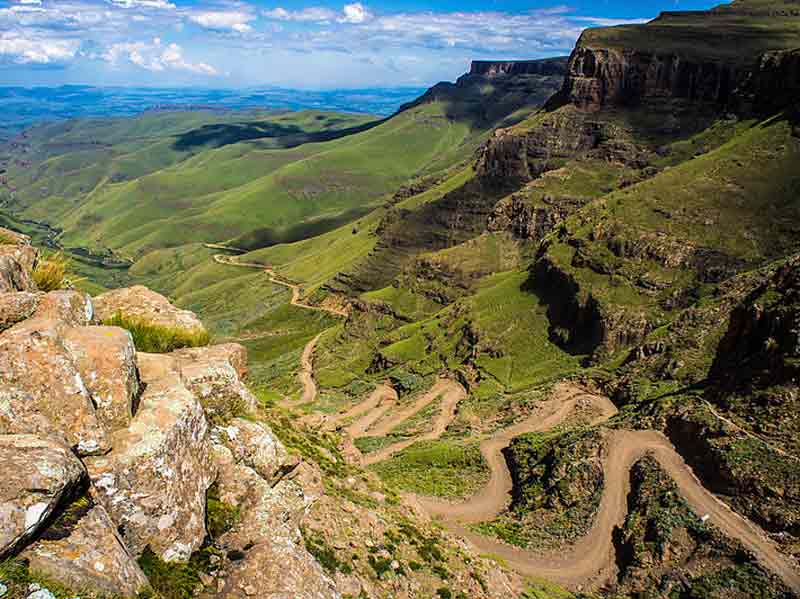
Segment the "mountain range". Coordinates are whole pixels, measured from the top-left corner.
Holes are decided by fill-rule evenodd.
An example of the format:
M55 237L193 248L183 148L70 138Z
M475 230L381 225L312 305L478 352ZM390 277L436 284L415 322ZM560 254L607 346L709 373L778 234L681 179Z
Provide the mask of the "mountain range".
M7 303L0 296L0 381L15 390L0 407L0 449L21 463L19 444L5 450L2 438L57 428L86 472L71 492L51 498L53 516L1 550L0 577L16 599L33 583L108 596L109 585L132 580L119 594L158 597L323 597L780 599L800 596L800 471L798 367L800 302L800 10L789 0L741 0L706 11L665 12L649 23L585 30L569 58L476 63L454 83L439 83L387 116L325 111L157 111L129 117L71 119L26 128L0 150L0 217L9 239L0 245ZM119 367L85 374L93 325L131 331L130 372L147 385L121 422L95 399L101 450L81 450L89 419L55 415L42 391L46 361L31 348L63 346L85 380L113 379ZM80 564L59 571L60 556L88 553L78 536L100 537L99 509L129 558L90 576ZM53 252L70 260L71 292L70 309L25 283ZM158 406L196 406L201 406L169 419ZM32 503L21 481L17 498L1 501ZM180 466L182 484L162 472ZM44 316L69 325L41 325Z

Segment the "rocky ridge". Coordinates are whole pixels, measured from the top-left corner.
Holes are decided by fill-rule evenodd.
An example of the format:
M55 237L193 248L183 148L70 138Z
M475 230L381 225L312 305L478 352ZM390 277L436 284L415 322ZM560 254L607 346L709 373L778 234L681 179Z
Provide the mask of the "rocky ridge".
M0 460L5 475L0 498L0 558L22 562L32 574L82 592L84 596L138 596L151 588L143 563L181 564L194 559L198 551L215 550L214 568L198 582L205 597L340 597L332 582L302 544L299 528L307 511L324 493L317 467L292 456L258 416L257 402L241 381L246 372L246 350L235 344L180 349L169 354L138 353L127 329L99 325L94 303L104 311L135 308L141 321L193 331L202 326L193 314L175 309L161 296L141 287L116 291L95 301L77 291L37 292L31 273L39 257L27 238L2 230L3 238L12 242L0 245L0 279L3 283L0 346ZM222 530L209 524L212 489L226 509L238 515Z

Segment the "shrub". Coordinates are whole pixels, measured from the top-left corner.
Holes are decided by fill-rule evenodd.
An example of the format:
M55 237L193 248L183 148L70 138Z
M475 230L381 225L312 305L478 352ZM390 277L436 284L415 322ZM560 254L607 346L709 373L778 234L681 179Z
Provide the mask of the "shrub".
M60 289L66 286L67 280L66 275L69 262L69 258L61 252L58 252L38 261L32 273L33 279L40 291L48 292Z
M131 334L137 351L152 353L168 353L174 350L186 347L196 347L208 345L211 339L207 332L197 333L178 328L155 324L137 317L127 316L121 313L117 313L112 317L104 320L103 324L109 326L116 326L127 329Z

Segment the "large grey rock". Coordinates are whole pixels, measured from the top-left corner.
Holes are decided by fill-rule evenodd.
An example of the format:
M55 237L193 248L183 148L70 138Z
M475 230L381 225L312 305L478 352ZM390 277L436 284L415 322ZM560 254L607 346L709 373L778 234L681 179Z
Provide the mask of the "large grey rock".
M108 449L105 431L99 422L89 393L80 374L62 340L65 327L59 320L28 319L0 334L0 434L29 433L54 436L75 447L82 456L104 451Z
M275 436L266 424L237 418L225 425L215 427L212 431L212 437L215 443L223 445L229 449L237 463L241 463L251 468L262 478L269 481L286 465L290 463L289 453L283 445Z
M149 382L141 398L139 409L128 428L114 432L111 437L113 449L108 455L86 459L89 474L98 500L107 510L116 524L121 527L126 546L137 556L148 546L165 561L185 561L201 544L205 535L205 494L215 477L210 451L207 422L202 407L175 375Z
M41 296L40 294L29 292L4 292L0 294L0 332L1 332L22 321L32 316L38 307Z
M206 330L202 323L192 311L180 309L171 304L167 298L141 285L133 287L111 290L94 298L94 306L97 317L101 322L118 314L153 324L178 329L193 334L204 334Z
M56 290L42 296L34 317L58 320L70 326L85 326L91 324L93 317L93 302L88 294L72 290Z
M82 517L66 537L52 540L44 539L38 541L25 552L24 557L28 559L31 571L71 588L118 597L136 597L138 593L149 586L149 582L132 555L125 546L106 510L101 506L94 506Z
M244 379L248 371L248 360L247 349L239 343L225 343L210 346L189 348L185 348L174 351L172 354L183 363L190 363L194 361L209 361L220 360L226 362L232 366L240 379Z
M84 326L65 330L63 342L74 362L94 403L97 416L100 422L109 432L126 427L130 424L135 402L138 398L140 386L136 362L136 353L131 335L127 330L117 327L95 326Z
M85 475L84 467L66 446L55 441L31 435L0 435L0 470L2 477L0 488L0 557L15 549L35 535L62 499L78 485Z
M242 515L236 526L218 540L227 551L237 550L245 557L230 564L224 573L225 585L219 596L227 598L262 597L272 599L331 599L340 597L334 585L304 546L298 526L310 507L323 493L322 477L315 467L302 463L275 485L268 483L251 468L235 461L228 448L216 446L216 454L220 459L220 475L218 481L221 499L239 507Z

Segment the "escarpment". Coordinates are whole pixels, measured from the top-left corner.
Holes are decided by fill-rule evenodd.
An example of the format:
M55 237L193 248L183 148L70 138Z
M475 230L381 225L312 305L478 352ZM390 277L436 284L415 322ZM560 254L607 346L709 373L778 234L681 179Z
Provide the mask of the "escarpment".
M90 296L74 291L37 292L32 272L40 258L28 238L0 230L7 242L0 246L5 289L0 304L0 381L0 457L4 479L0 493L0 558L29 568L31 573L90 596L137 597L149 591L153 567L162 573L214 555L213 567L191 575L205 597L274 597L336 598L340 596L314 557L303 547L299 529L306 511L323 493L317 468L291 455L259 415L257 401L241 380L247 369L246 349L236 344L191 347L154 355L136 350L146 331L181 326L195 332L203 326L193 313L177 310L165 298L142 287L113 291L98 301L105 316L121 311L136 317L136 337L123 327L99 325ZM220 530L219 513L228 514L228 524ZM11 579L11 593L22 592Z

